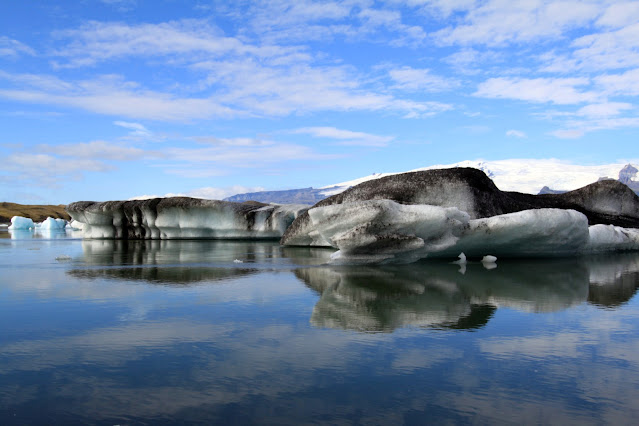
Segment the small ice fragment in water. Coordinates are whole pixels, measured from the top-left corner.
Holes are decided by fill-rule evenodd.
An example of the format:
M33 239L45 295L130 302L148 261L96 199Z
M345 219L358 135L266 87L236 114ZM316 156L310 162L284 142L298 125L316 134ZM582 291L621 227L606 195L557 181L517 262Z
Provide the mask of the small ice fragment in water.
M482 258L481 262L485 264L488 263L494 263L498 260L497 259L495 256L489 255L487 255Z
M462 252L461 252L458 257L460 259L454 262L453 263L462 265L467 263L466 255Z
M232 262L237 263L243 263L243 261L238 259L236 259Z
M60 261L68 261L72 259L70 256L66 255L60 255L56 257L55 260Z

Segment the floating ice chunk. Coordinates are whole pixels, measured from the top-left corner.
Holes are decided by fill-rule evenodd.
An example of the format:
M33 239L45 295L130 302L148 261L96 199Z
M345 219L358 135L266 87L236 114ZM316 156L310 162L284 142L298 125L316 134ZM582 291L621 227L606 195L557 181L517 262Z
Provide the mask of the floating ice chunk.
M594 225L589 228L589 241L585 248L585 252L601 252L612 251L639 250L639 229L624 228L611 225Z
M339 251L331 256L331 263L409 263L425 256L430 252L443 250L455 245L456 241L469 220L469 215L457 209L426 205L403 205L390 200L371 200L313 208L308 212L313 226L321 236Z
M540 257L576 255L582 252L589 240L588 223L586 216L574 210L552 209L534 209L479 219L471 220L468 227L464 230L455 246L432 255L439 257L449 257L461 251L472 257L479 257L488 252L496 256L509 257Z
M67 221L63 219L57 219L49 217L44 221L43 221L39 227L39 229L44 231L46 230L51 231L64 230L67 224Z
M14 216L11 220L11 225L7 228L10 230L23 230L34 229L35 225L32 219L19 216Z
M467 260L466 256L462 251L458 256L458 260L452 263L463 265L462 264L467 264Z
M83 223L75 220L71 220L71 221L67 223L66 228L73 230L82 230L84 225Z
M236 259L232 262L237 263L243 263L243 261L238 259Z
M487 255L483 257L481 261L483 263L494 263L497 261L497 257L491 255Z

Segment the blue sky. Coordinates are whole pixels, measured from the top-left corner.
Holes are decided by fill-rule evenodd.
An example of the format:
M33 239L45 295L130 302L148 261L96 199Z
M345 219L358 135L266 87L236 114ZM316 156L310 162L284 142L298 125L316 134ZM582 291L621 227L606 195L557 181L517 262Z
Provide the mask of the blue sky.
M240 192L322 186L378 172L394 172L470 159L554 158L581 165L638 160L639 120L639 2L604 1L460 0L318 1L296 0L250 1L97 0L51 1L0 2L0 193L0 200L27 203L66 203L79 200L127 199L134 196L176 194L221 198Z

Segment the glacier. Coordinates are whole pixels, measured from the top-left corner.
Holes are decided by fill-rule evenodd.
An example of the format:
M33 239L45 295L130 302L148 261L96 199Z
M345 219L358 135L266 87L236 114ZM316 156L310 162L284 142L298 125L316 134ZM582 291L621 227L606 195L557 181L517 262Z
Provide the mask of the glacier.
M298 215L307 210L308 205L272 205L260 203L239 203L183 197L172 197L141 200L97 202L83 201L72 203L67 206L67 211L74 221L81 223L84 237L103 239L176 239L199 238L224 239L258 239L279 238Z

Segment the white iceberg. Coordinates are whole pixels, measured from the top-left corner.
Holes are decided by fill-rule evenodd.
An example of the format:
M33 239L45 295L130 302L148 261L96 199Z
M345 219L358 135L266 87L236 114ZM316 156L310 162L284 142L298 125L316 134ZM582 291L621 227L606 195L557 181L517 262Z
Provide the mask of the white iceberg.
M19 216L14 216L11 220L11 225L7 228L10 230L23 230L34 229L35 225L32 219Z
M67 224L67 221L63 219L58 219L49 217L39 225L39 229L42 231L64 231Z

